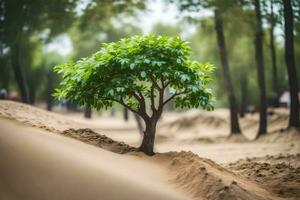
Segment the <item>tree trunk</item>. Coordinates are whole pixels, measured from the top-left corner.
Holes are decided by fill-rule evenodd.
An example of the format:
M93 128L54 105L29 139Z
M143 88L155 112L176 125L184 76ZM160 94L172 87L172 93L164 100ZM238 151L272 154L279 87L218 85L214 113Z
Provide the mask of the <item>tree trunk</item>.
M231 79L229 66L227 58L226 46L224 36L222 19L218 10L216 8L215 13L215 28L217 36L217 41L218 43L220 56L223 68L223 73L225 81L226 90L227 90L229 104L230 110L231 133L240 133L241 131L239 126L238 117L238 111L232 83Z
M284 24L285 32L285 58L287 67L289 82L290 95L291 103L290 108L290 112L289 127L299 127L299 108L298 87L297 73L296 70L294 52L294 46L293 25L293 11L291 5L291 1L289 0L283 0L284 10L284 16L285 26Z
M47 101L46 99L47 103L47 109L48 111L52 111L53 103L53 99L52 95L47 95Z
M241 77L241 97L240 112L240 116L242 119L245 115L246 105L247 98L247 94L248 84L247 79L243 74Z
M88 119L90 119L92 114L92 110L90 106L88 105L87 104L84 108L84 117Z
M128 110L125 106L124 108L123 113L124 120L127 122L129 119L129 115Z
M141 151L145 153L145 154L150 156L153 155L154 155L154 144L156 128L157 120L153 119L151 119L144 124L146 124L146 128L144 134L144 135L141 146L139 147L139 151Z
M273 81L273 91L276 97L276 99L275 106L277 107L279 102L278 101L279 94L278 93L277 76L277 67L276 52L274 38L274 34L275 22L276 24L274 17L273 4L273 0L271 0L270 6L271 4L271 9L270 30L270 47L272 63L272 67Z
M0 58L0 62L1 62L0 64L1 70L4 70L0 73L3 73L0 78L1 83L0 87L1 87L7 90L8 93L9 91L10 75L10 71L9 67L11 66L7 66L8 64L8 63L4 58Z
M6 55L4 55L3 48L4 50L4 45L0 44L0 67L2 71L1 72L0 81L1 83L0 87L4 88L7 92L7 95L9 92L10 77L10 68L11 66L9 65L8 56Z
M24 74L20 65L20 59L19 61L20 55L20 47L19 45L20 39L18 39L14 42L16 43L13 45L11 50L12 54L11 56L13 69L16 80L17 83L20 91L22 102L27 103L29 103L29 93L28 86L27 82L25 78L25 74Z
M46 95L47 95L46 99L47 105L47 110L51 111L52 109L53 98L52 94L53 90L54 74L52 70L49 70L48 75L47 93Z
M262 23L260 5L260 0L255 0L256 23L256 27L255 46L255 56L257 68L258 81L259 85L260 95L260 118L259 123L258 136L267 132L267 107L266 98L265 79L264 70L263 49L263 36Z

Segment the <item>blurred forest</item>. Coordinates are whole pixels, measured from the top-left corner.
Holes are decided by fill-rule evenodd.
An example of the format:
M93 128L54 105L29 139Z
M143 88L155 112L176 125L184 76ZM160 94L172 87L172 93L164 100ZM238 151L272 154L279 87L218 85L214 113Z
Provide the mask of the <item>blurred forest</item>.
M188 0L157 0L153 1L133 0L25 0L0 0L0 46L0 89L6 89L9 98L32 104L47 102L47 109L51 110L55 103L52 96L53 90L59 84L59 78L53 72L53 67L58 64L88 56L99 49L102 42L111 42L138 34L159 34L182 37L189 42L192 48L193 58L201 62L211 62L215 67L213 86L216 98L215 107L229 107L231 111L231 132L236 133L240 132L238 124L238 112L242 117L246 111L260 111L260 133L266 132L266 113L267 107L280 106L280 96L291 89L291 113L290 126L299 126L299 105L298 94L300 71L300 0ZM155 21L151 25L144 21L145 16L154 17L156 9L160 9L164 12L171 13L175 16L175 23L169 23L163 19Z

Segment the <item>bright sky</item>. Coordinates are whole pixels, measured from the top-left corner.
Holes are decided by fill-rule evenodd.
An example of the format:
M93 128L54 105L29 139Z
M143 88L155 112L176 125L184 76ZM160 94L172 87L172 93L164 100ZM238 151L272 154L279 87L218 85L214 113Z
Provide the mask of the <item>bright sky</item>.
M175 5L166 5L163 0L151 0L153 1L149 1L148 8L148 10L144 12L140 12L140 13L138 17L137 17L140 21L136 24L141 27L144 33L149 33L154 24L161 23L171 25L173 25L177 23L179 19L178 18L178 13L176 8Z

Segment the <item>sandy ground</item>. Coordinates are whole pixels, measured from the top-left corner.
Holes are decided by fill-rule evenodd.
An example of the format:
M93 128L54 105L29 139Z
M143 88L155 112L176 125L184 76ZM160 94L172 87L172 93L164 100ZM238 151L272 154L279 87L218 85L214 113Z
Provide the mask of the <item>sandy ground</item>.
M246 178L256 182L264 188L282 197L292 198L299 199L300 197L300 154L292 155L286 155L280 154L275 156L257 157L254 158L242 159L236 162L228 164L227 167L231 170L240 175Z
M211 159L221 164L226 163L233 162L246 157L260 157L270 155L275 155L280 153L291 154L300 153L300 136L299 131L295 130L285 131L279 131L287 126L288 118L288 111L284 109L278 109L268 116L269 131L268 135L262 137L255 141L250 140L256 136L258 118L258 114L250 114L241 120L241 125L244 135L233 136L228 139L228 111L224 109L218 109L212 112L207 112L196 110L192 110L187 112L173 113L165 113L159 123L157 133L155 150L159 152L178 151L182 150L191 151L202 157ZM41 128L53 132L61 132L70 129L84 129L88 128L100 134L105 135L115 140L124 142L132 146L137 147L140 143L141 136L137 130L136 123L132 115L128 123L122 119L122 113L116 113L116 117L111 117L108 111L99 115L95 112L92 119L84 119L82 113L63 114L63 115L45 111L34 107L2 100L0 104L0 116L21 122L28 125Z
M0 168L0 199L36 200L47 199L51 200L58 199L129 199L188 199L185 196L177 192L168 185L162 169L158 165L145 161L139 160L132 156L124 156L106 151L84 143L55 134L49 134L44 131L23 126L19 124L7 120L1 119L0 150L1 163Z
M157 198L170 199L251 199L300 199L299 163L300 145L300 131L295 129L284 130L287 124L288 116L287 110L281 109L272 110L268 117L269 133L253 141L256 136L258 114L248 115L240 121L244 135L236 135L228 137L228 111L224 109L208 112L194 110L178 113L166 113L159 123L155 150L159 153L150 158L134 151L139 144L140 138L133 116L129 122L124 122L120 113L111 118L108 113L94 114L91 120L82 119L82 113L74 114L59 114L45 111L34 107L18 103L6 101L0 101L0 124L1 135L9 145L2 145L7 148L3 156L8 160L0 166L2 173L16 163L25 163L28 171L24 174L23 168L17 167L11 169L16 171L6 171L6 178L1 184L15 187L15 192L27 192L20 186L33 177L43 177L34 179L37 186L30 185L26 188L37 195L43 195L43 190L54 192L50 189L56 182L59 188L67 186L65 195L70 195L69 191L81 185L86 185L85 191L92 191L100 193L91 193L90 197L97 194L102 195L106 194L105 199L114 199L109 189L118 187L131 199L139 199L137 195L119 181L116 187L112 186L119 177L123 180L129 180L129 186L137 183L142 186L141 194L156 193ZM60 170L52 163L59 163L55 159L48 162L46 156L51 158L59 153L59 160L63 160ZM56 175L49 182L48 175L42 173L44 167ZM27 152L29 157L23 159L23 155L15 153L13 157L12 149L17 149L21 152ZM8 187L1 187L3 195L11 193ZM143 170L137 171L138 176L132 176L139 167L144 168L143 165L148 166ZM36 149L25 148L26 141ZM103 193L96 185L101 186L108 193ZM109 175L106 179L101 178L101 174ZM11 134L2 134L4 129ZM91 184L86 184L87 179L91 179ZM60 135L76 139L74 141ZM47 155L49 151L53 152L52 156ZM16 174L14 180L10 174ZM130 171L133 166L137 166L134 170ZM177 152L183 150L191 152ZM171 195L166 198L162 195ZM75 167L75 171L69 170ZM117 195L115 199L121 199ZM38 153L40 149L45 150ZM67 171L66 176L62 174Z

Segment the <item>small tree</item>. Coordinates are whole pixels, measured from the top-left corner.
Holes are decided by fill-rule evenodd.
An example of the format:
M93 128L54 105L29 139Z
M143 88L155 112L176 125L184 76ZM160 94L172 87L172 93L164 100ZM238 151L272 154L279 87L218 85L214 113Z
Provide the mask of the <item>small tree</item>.
M136 36L121 40L115 43L104 44L101 49L90 57L82 59L76 62L71 62L54 67L56 72L62 74L63 79L61 83L61 88L56 90L55 96L61 99L70 99L82 105L86 104L90 105L96 109L107 108L112 106L114 102L118 103L122 105L138 115L144 120L145 128L143 140L139 150L148 155L154 155L153 151L156 128L157 123L163 111L163 107L172 99L174 99L176 107L184 108L201 107L207 110L212 110L213 108L211 101L212 97L211 91L206 87L211 80L210 73L214 68L209 64L199 64L198 62L189 60L190 53L191 49L186 42L177 37L149 35L150 36ZM171 95L165 96L165 89L171 90Z

